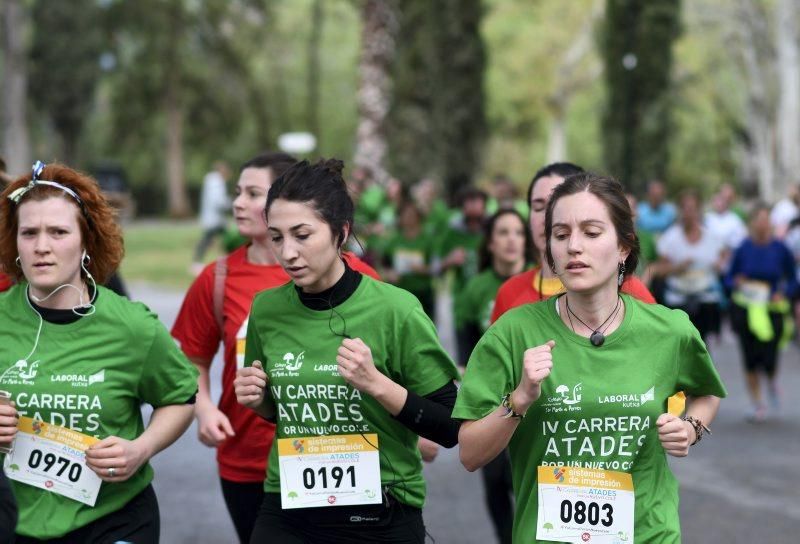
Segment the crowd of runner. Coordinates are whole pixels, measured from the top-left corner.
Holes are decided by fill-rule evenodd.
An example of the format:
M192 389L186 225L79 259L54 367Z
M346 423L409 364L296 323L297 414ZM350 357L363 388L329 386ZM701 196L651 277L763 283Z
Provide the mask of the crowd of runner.
M437 447L458 447L466 470L482 469L487 507L499 542L578 542L597 537L642 542L680 542L677 484L665 456L682 457L707 434L726 391L707 349L731 326L739 339L752 409L747 419L755 424L780 414L779 348L792 338L800 251L800 194L794 192L771 208L763 203L740 204L731 186L722 185L706 205L698 191L681 192L673 206L661 181L651 182L640 202L616 181L567 162L548 165L533 173L523 198L506 176L496 176L485 190L465 186L448 204L430 178L407 187L395 179L380 184L362 167L345 179L343 162L331 158L311 163L273 152L255 156L240 167L231 206L234 229L208 219L195 259L202 259L214 235L222 234L227 254L199 267L170 334L147 308L103 286L115 274L123 255L122 233L95 180L66 166L36 164L30 174L6 181L0 204L0 308L5 323L0 344L0 452L0 542L158 542L160 524L149 459L177 439L196 417L200 442L216 449L222 494L241 543L425 542L423 461L435 458ZM453 355L444 350L435 324L451 312L456 341ZM223 345L222 397L212 400L209 367ZM215 165L216 208L226 201L218 186L227 170ZM139 407L145 402L156 409L146 426Z

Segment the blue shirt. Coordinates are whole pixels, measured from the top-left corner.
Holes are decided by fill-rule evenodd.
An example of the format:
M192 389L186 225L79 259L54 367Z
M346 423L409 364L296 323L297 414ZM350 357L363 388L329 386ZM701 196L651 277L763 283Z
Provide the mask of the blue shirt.
M736 276L741 275L749 279L769 282L771 289L771 294L781 291L788 300L797 292L798 285L795 273L795 265L793 256L787 246L782 242L776 239L771 240L767 245L756 245L751 238L747 238L735 251L725 281L727 286L733 290Z
M675 206L668 202L664 202L656 208L653 208L648 202L644 201L639 203L637 207L637 228L654 233L660 233L666 230L675 220L677 215Z

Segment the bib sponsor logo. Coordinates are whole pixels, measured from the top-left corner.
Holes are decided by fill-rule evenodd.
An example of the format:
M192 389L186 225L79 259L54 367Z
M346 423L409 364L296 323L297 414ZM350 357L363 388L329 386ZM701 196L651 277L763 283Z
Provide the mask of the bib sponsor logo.
M544 407L546 413L555 413L568 411L573 412L582 410L580 405L582 398L582 382L571 387L564 384L559 385L555 390L555 395L550 396L545 400Z
M0 377L0 383L11 385L35 385L33 380L36 376L40 360L30 363L26 360L18 360L15 364L5 370Z
M638 394L625 394L598 396L598 404L616 404L620 405L624 408L637 408L642 406L648 402L655 400L654 390L654 386L644 393Z
M88 387L97 383L104 383L105 379L105 369L90 375L74 374L55 374L51 376L51 382L65 383L70 383L74 387Z

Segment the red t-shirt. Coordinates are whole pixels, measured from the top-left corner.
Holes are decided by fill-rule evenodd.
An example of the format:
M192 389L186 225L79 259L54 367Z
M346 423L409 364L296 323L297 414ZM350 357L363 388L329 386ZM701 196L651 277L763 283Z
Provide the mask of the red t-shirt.
M8 290L13 284L11 278L4 273L0 272L0 292Z
M539 268L535 268L513 276L503 283L496 296L491 319L492 324L508 310L526 303L536 302L544 299L534 284ZM622 285L620 290L646 303L656 303L655 299L644 284L636 276L628 275Z
M172 336L177 339L186 355L211 360L214 356L222 339L224 350L223 357L222 392L218 407L229 419L236 435L221 442L217 449L220 478L236 482L261 482L265 479L267 459L274 435L275 426L237 402L233 385L237 369L243 366L247 321L254 296L260 291L286 284L290 279L280 265L256 265L247 261L247 246L242 246L228 256L223 304L224 324L221 332L214 316L213 299L216 263L212 263L205 267L189 289L172 330ZM344 259L355 270L380 280L377 272L350 253L344 253Z

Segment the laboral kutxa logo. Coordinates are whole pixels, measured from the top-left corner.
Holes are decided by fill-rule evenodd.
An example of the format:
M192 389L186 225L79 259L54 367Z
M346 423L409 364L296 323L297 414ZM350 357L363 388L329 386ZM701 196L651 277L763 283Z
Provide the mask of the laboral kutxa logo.
M17 385L35 385L33 380L36 376L40 360L30 363L26 360L21 359L5 370L0 376L0 384Z
M51 382L65 383L69 383L74 387L88 387L97 383L104 383L105 379L105 368L93 374L88 375L84 374L55 374L51 375Z
M580 403L582 399L582 383L578 383L571 387L563 384L556 387L554 394L552 394L545 399L544 406L546 412L581 411Z
M650 389L643 393L605 395L603 396L598 396L598 404L616 404L620 405L624 408L637 408L650 401L655 401L654 389L654 385Z

